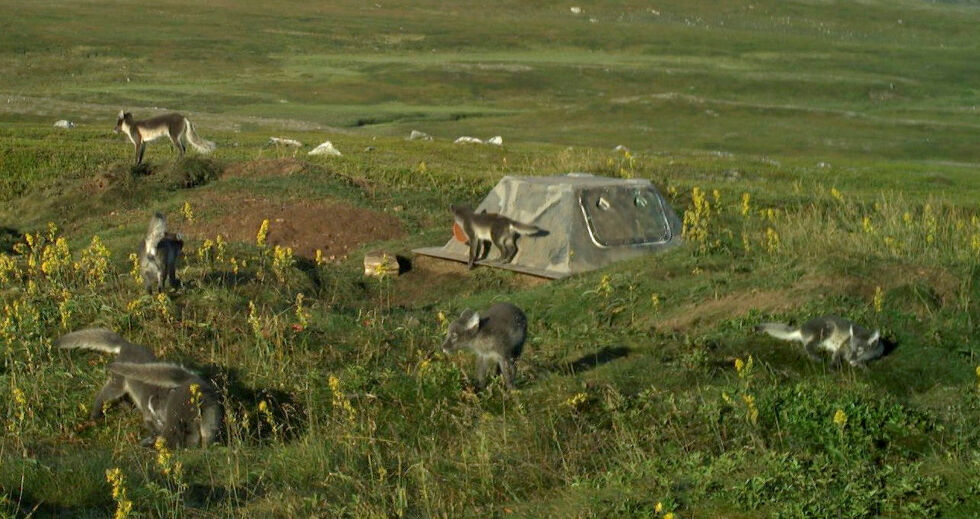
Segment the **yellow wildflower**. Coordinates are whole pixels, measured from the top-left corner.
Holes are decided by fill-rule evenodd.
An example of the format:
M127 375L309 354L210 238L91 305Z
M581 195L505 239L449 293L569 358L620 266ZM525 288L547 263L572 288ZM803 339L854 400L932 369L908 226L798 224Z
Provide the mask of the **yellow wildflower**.
M187 222L194 222L194 215L193 211L189 202L185 201L181 209L181 213Z
M588 395L583 392L579 392L565 400L563 405L577 411L588 399Z
M847 423L847 416L842 409L837 409L833 417L833 421L839 428L843 429Z
M836 187L832 187L830 193L832 197L840 203L844 203L844 198L841 192L837 190L837 188Z
M123 519L129 516L132 509L132 501L128 500L125 482L121 469L116 468L106 470L106 478L112 488L112 495L113 499L116 503L116 510L114 514L114 519Z
M883 309L883 305L884 297L882 289L880 286L876 286L873 298L872 304L873 308L876 313L880 313Z
M266 240L268 235L269 229L269 219L264 219L257 233L256 239L256 243L258 247L263 248L266 246Z

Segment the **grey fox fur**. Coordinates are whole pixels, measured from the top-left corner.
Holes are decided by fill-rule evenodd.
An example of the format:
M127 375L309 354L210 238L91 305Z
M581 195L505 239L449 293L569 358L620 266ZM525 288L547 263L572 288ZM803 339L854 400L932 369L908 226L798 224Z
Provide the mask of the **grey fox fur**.
M510 303L496 303L480 314L470 309L464 310L458 319L450 324L446 338L442 345L442 350L447 354L462 348L467 348L477 355L478 370L477 375L479 388L483 388L486 384L488 372L494 365L498 366L506 386L513 390L516 373L515 361L520 356L526 336L527 319L522 310Z
M452 205L451 210L454 215L454 220L462 229L469 243L468 268L474 268L474 262L486 256L489 252L489 246L491 242L500 250L500 262L505 263L510 263L518 251L516 243L518 235L532 235L541 232L540 228L532 225L521 223L496 213L476 213L468 207Z
M164 289L165 282L169 281L171 288L176 288L180 285L176 275L176 264L183 247L183 242L180 236L166 231L166 219L164 215L158 212L151 218L143 244L139 251L140 272L143 280L144 287L148 292L152 293L154 286L161 293Z
M822 349L831 353L833 365L839 365L843 360L852 366L862 366L867 362L881 357L885 350L878 330L872 332L846 319L831 314L810 320L799 327L795 327L780 323L761 323L757 329L781 340L798 341L802 343L806 352L811 359L818 360L817 351Z
M142 414L144 425L149 434L142 442L145 446L153 443L157 436L162 436L168 445L174 447L208 445L216 440L222 426L223 411L214 386L199 376L177 365L159 362L149 349L129 342L114 332L104 328L91 328L70 333L55 341L58 348L91 350L117 355L116 360L110 367L110 377L96 396L90 415L91 420L99 419L109 406L127 396ZM191 386L197 384L200 394L199 403L191 405Z
M211 153L215 148L215 144L199 137L194 130L193 124L185 117L178 113L169 113L138 121L134 120L132 114L121 110L118 115L117 123L114 129L115 133L124 132L135 147L135 163L138 167L142 162L145 150L146 143L165 136L169 138L181 157L186 153L185 141L201 153Z
M218 391L204 378L178 365L164 362L130 363L116 361L108 367L114 375L123 377L129 384L137 383L149 385L156 388L147 401L147 406L156 434L163 437L168 445L173 447L196 446L208 446L216 440L222 426L223 412Z

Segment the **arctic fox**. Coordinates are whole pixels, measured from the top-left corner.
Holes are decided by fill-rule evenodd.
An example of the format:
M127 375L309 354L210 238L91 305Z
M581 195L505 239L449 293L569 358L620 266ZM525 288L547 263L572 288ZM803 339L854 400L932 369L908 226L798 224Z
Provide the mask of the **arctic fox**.
M126 396L130 398L142 415L148 436L141 441L145 445L152 444L157 436L162 436L168 445L175 447L202 445L206 446L216 440L222 427L223 413L217 391L208 381L180 366L158 361L152 352L143 346L133 344L106 328L91 328L70 333L55 341L58 347L68 349L84 349L117 355L116 361L110 365L110 377L96 397L90 415L93 420L100 418L108 406Z
M468 309L463 312L457 320L450 324L447 335L442 347L444 353L450 353L461 348L468 348L477 355L478 369L477 375L479 388L484 388L489 370L494 366L498 366L506 386L513 390L516 373L515 361L520 356L526 336L527 319L522 310L509 303L497 303L481 313Z
M135 147L135 163L138 167L142 163L146 143L164 137L169 138L181 157L186 153L186 141L200 153L211 153L216 147L214 143L200 138L196 133L190 120L178 113L169 113L138 121L134 120L132 114L121 110L118 115L117 122L113 132L124 132Z
M140 270L145 290L152 293L154 286L160 293L164 288L165 282L169 281L171 288L176 288L179 284L176 274L176 266L177 260L182 250L183 242L178 235L166 232L166 220L164 215L158 212L151 219L142 245L138 253Z
M454 220L462 229L469 243L468 268L474 268L474 262L480 259L489 253L489 243L493 243L500 250L500 262L505 263L510 263L518 251L516 243L518 235L531 235L539 233L541 229L533 225L525 224L495 213L476 213L469 208L455 205L450 207L454 215Z
M779 323L761 323L757 329L779 339L791 341L801 341L806 352L811 359L818 360L817 351L821 349L832 353L832 362L838 366L843 360L855 367L883 356L884 350L879 331L870 332L850 321L833 315L829 315L810 320L798 328Z

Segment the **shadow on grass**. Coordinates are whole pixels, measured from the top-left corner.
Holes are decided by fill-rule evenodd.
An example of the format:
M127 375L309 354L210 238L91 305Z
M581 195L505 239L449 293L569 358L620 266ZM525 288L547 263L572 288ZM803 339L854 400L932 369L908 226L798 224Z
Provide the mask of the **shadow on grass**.
M884 337L880 339L883 347L883 352L881 358L885 358L890 355L898 348L899 344L897 340Z
M307 424L306 412L293 396L283 391L266 388L251 388L242 383L238 370L234 368L227 368L215 365L202 367L202 374L214 381L218 387L224 389L226 411L231 411L236 419L248 421L243 428L250 435L244 440L257 442L274 441L289 441L297 437L305 428Z
M108 517L108 509L101 507L67 506L49 503L35 497L31 493L20 489L0 493L0 517L35 517L80 518L99 518Z
M201 283L205 285L218 285L228 287L236 287L246 285L255 282L256 278L254 274L247 272L241 272L237 273L225 271L212 271L205 273L201 279Z
M16 229L4 226L0 226L0 253L12 253L14 244L23 240L23 234L16 230Z
M602 365L627 356L631 353L630 348L623 346L607 346L593 353L587 354L574 361L560 364L559 368L573 373L580 373L594 369Z

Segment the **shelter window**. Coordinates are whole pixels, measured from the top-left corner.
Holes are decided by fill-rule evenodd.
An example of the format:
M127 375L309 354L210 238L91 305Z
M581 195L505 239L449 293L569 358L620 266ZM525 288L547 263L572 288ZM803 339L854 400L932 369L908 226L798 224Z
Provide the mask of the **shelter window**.
M579 203L593 242L601 247L632 246L667 242L671 237L669 226L661 198L649 188L637 188L617 186L610 186L583 189L580 193Z

